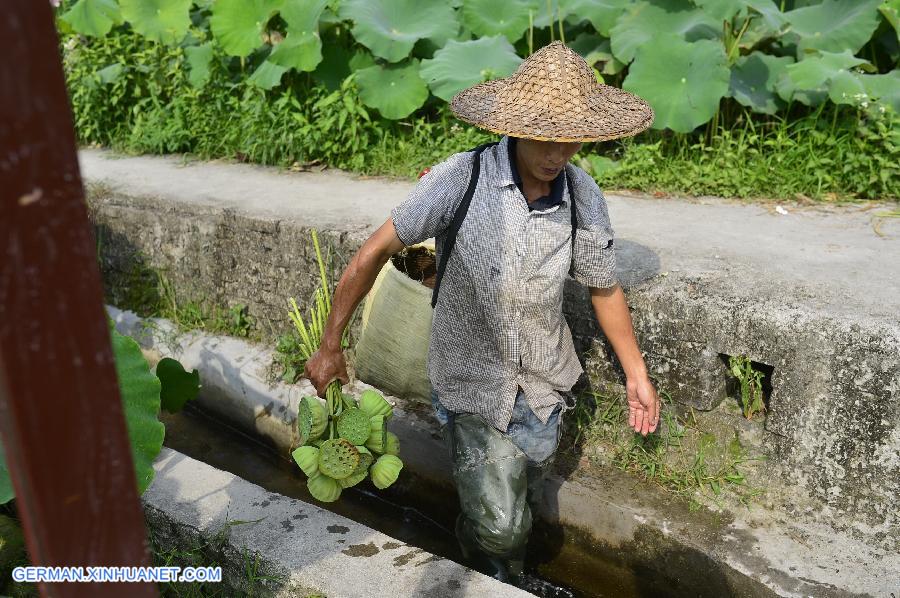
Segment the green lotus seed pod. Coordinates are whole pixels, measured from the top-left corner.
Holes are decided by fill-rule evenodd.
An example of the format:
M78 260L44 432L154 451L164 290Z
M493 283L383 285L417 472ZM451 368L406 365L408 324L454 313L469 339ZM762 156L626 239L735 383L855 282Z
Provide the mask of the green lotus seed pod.
M361 410L357 408L351 408L344 411L337 420L337 432L339 436L345 438L355 445L364 444L368 439L370 432L370 421L368 416Z
M309 436L311 441L320 438L327 428L328 424L328 416L325 407L321 401L314 397L307 396L302 399L302 402L307 403L311 417L311 423Z
M366 452L360 454L360 459L359 464L351 475L338 481L342 488L348 488L354 486L366 478L370 467L374 461L374 457L366 449Z
M342 479L353 473L359 463L360 455L354 445L344 438L338 438L325 441L319 450L319 468L320 472L335 479Z
M319 449L311 446L302 446L292 451L292 456L301 469L308 477L312 477L318 473L318 465Z
M402 461L397 457L393 455L381 455L378 459L371 467L371 478L375 486L380 489L384 489L390 486L396 481L403 466Z
M388 420L392 414L393 408L383 396L374 390L365 390L360 397L360 408L370 417L378 415L384 416Z
M365 446L372 451L379 454L385 452L386 438L386 428L384 422L384 416L379 415L370 418L370 434L366 441Z
M307 480L307 487L313 498L322 502L332 502L338 499L341 493L342 488L338 481L322 473L318 473Z
M296 425L298 437L298 444L302 446L308 443L311 437L312 419L309 403L305 401L301 400L298 407L297 421Z
M386 432L386 440L384 453L391 455L399 456L400 444L399 437L398 439L397 435L391 432Z

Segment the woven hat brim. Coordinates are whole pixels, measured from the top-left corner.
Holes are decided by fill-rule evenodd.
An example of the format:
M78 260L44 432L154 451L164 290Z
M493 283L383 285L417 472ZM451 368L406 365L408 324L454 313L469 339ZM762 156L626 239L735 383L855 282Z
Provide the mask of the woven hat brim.
M510 82L508 78L480 83L459 93L451 100L450 108L459 119L494 133L542 141L573 142L587 142L606 141L635 135L651 127L655 113L645 100L629 92L610 86L600 84L575 111L563 106L541 105L540 101L534 102L525 97L519 102L498 102L498 97Z

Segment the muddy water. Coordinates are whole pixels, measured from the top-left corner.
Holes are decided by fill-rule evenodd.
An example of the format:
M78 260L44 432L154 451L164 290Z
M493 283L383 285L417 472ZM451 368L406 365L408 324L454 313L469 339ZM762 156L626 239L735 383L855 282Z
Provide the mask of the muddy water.
M316 504L410 544L458 562L463 562L452 531L458 508L455 495L448 490L422 491L422 482L404 474L387 492L376 492L364 484L344 492L339 501L325 505L312 499L306 489L305 477L295 465L279 455L271 448L203 414L188 411L181 414L160 416L166 426L165 445L196 459L239 476L270 491ZM599 555L585 552L563 536L558 528L536 526L528 552L531 557L547 557L543 563L532 562L522 588L544 598L590 598L660 596L669 593L655 591L649 594L636 586L633 571ZM657 588L666 586L654 583Z

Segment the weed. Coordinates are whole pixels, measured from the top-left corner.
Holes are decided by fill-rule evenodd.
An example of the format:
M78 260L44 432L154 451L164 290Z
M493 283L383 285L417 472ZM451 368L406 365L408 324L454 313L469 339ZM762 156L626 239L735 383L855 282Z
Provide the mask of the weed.
M692 410L681 418L676 415L672 401L667 393L662 392L661 426L656 433L643 437L627 427L627 411L623 396L611 393L593 392L577 401L574 416L576 442L582 439L585 444L595 449L597 458L623 470L634 472L687 500L692 508L699 507L703 498L718 503L723 494L728 493L747 505L759 491L749 487L741 466L752 459L745 452L736 435L726 439L721 439L701 428Z
M729 361L729 369L740 383L741 403L744 418L751 419L755 414L765 412L762 384L764 373L753 368L752 362L747 356L730 356Z

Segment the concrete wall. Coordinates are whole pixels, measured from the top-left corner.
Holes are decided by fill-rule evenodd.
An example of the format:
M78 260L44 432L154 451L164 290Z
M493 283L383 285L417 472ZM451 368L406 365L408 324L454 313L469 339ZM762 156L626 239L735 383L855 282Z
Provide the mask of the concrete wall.
M848 527L860 525L888 536L900 520L895 504L900 486L900 325L857 317L839 317L792 305L790 288L779 294L756 296L702 275L674 272L662 277L645 247L619 243L620 278L626 287L640 345L653 375L678 403L708 410L726 398L728 374L720 356L746 354L754 360L774 367L764 439L765 449L774 456L773 471L801 487L838 519L849 516ZM202 299L223 306L245 303L264 337L271 340L288 328L287 297L309 298L318 280L309 231L317 222L244 215L238 211L110 191L106 186L93 186L89 194L90 213L97 230L103 274L110 296L120 295L149 268L163 270L182 298ZM622 380L590 308L586 290L573 283L567 288L565 311L587 366L602 379L617 382ZM330 248L332 270L338 272L366 238L364 230L321 230L324 245Z

